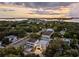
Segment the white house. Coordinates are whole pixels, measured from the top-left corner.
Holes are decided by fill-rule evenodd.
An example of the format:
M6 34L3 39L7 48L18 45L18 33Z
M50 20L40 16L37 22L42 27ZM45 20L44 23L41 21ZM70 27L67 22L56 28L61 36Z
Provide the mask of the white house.
M5 48L2 46L2 42L0 40L0 48Z
M32 49L36 46L39 41L40 40L34 39L31 39L27 40L24 46L26 52L31 52Z
M69 46L70 46L71 40L70 38L63 38L63 42Z
M42 37L45 37L50 38L51 36L54 32L54 30L52 29L47 29L44 31L42 31Z
M64 35L65 33L64 29L63 31L60 31L60 34Z
M16 41L17 41L17 36L11 35L7 36L4 38L8 38L11 43L12 41L12 43Z

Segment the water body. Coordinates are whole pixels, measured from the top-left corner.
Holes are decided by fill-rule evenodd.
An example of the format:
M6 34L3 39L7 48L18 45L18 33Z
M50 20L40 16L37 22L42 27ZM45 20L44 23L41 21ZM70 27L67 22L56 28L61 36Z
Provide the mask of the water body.
M0 19L0 21L18 21L27 20L29 19ZM74 22L79 23L79 19L72 19L70 20L61 20L61 21L70 22ZM39 20L51 21L58 21L60 20L54 19L50 19L52 20L46 19L41 19Z
M70 20L63 20L66 22L74 22L79 23L79 19L74 19Z

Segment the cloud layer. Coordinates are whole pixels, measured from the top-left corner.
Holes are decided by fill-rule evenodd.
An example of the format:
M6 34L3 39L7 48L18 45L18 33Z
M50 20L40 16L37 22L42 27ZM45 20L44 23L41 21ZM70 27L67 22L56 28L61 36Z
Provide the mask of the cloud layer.
M10 17L24 17L29 18L29 17L33 18L37 17L35 18L50 18L65 17L79 17L79 12L78 14L79 8L78 9L79 3L65 2L18 2L14 3L16 2L12 3L14 2L10 3L12 2L6 3L2 2L4 3L0 3L0 18L3 17L3 18Z

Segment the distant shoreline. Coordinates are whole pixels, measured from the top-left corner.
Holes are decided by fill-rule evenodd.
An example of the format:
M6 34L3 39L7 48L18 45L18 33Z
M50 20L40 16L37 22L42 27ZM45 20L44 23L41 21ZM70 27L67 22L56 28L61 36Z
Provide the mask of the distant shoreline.
M0 21L19 21L31 19L41 20L48 21L59 21L70 22L74 22L79 23L79 18L0 18Z

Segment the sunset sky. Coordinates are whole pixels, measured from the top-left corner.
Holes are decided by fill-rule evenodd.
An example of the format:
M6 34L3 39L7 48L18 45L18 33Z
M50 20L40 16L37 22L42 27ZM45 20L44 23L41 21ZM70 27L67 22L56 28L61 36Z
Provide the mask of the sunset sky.
M0 18L13 17L23 17L30 18L28 17L33 18L51 18L66 17L79 17L79 3L73 2L75 3L69 2L15 2L17 3L13 2L5 2L7 3L3 2L0 2Z

